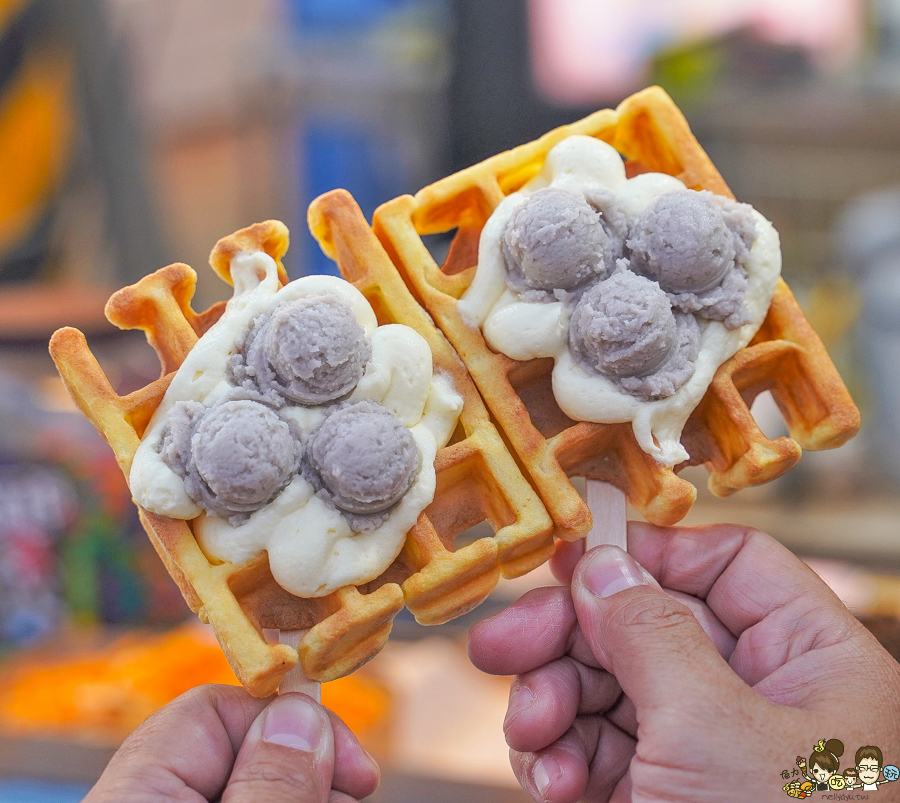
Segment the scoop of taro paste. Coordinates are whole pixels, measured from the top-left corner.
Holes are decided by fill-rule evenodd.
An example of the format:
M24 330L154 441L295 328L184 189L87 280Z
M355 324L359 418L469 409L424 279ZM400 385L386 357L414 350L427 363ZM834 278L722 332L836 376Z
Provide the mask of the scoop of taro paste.
M661 399L672 395L693 376L700 343L700 329L695 316L674 312L668 298L657 283L624 269L588 289L577 304L570 323L570 349L577 362L589 372L605 375L623 390L642 400Z
M744 302L748 286L745 264L756 236L756 227L752 207L703 191L681 190L660 195L648 206L635 223L627 243L631 251L631 263L634 270L658 282L678 312L696 313L706 318L723 322L728 328L735 328L750 321L750 313Z
M332 294L307 297L288 302L255 318L251 327L236 343L237 353L229 360L229 372L233 382L246 390L259 393L268 403L279 404L286 400L297 403L315 405L334 401L351 393L362 377L371 355L371 344L349 307Z
M192 499L209 513L237 522L246 518L246 514L263 507L284 488L299 468L301 447L285 421L266 405L250 400L230 400L207 408L196 402L179 402L170 410L160 449L162 460L185 479L185 490Z
M343 406L331 414L309 438L305 474L324 498L340 510L359 515L383 513L397 503L410 488L418 472L420 461L419 451L410 432L391 411L374 401L365 400ZM387 515L377 518L380 523Z
M601 222L601 214L580 194L557 188L549 187L534 192L515 208L502 234L502 248L507 266L507 283L518 292L571 290L594 278L606 276L611 267L611 246L609 236Z
M576 308L570 323L570 343L577 357L600 373L616 376L635 376L649 374L658 368L669 355L676 343L676 323L669 301L657 283L627 271L623 271L595 285L587 291Z

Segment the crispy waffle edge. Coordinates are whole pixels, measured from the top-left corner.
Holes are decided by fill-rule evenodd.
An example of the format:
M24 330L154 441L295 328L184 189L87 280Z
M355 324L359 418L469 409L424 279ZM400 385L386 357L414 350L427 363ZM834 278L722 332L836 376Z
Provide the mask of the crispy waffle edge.
M374 214L373 228L403 277L463 359L483 397L553 517L560 537L576 538L590 526L590 512L567 478L579 475L615 483L647 520L664 525L676 523L687 513L696 497L695 489L672 470L655 463L636 443L628 425L577 423L566 418L548 392L551 360L514 361L489 349L479 329L467 325L455 305L475 274L480 229L498 203L538 173L550 148L570 134L588 134L610 143L624 156L629 175L650 171L670 173L690 187L732 197L730 190L689 129L685 118L663 89L652 86L624 100L615 110L603 110L429 185L414 196L401 196L380 206ZM719 497L776 478L798 463L802 449L834 448L854 436L860 425L859 412L821 343L782 279L764 323L750 345L720 367L707 394L691 416L682 440L691 456L689 463L708 467L710 490ZM748 408L756 395L770 389L789 426L790 437L769 440L759 429ZM447 260L437 265L422 236L455 229L456 233Z

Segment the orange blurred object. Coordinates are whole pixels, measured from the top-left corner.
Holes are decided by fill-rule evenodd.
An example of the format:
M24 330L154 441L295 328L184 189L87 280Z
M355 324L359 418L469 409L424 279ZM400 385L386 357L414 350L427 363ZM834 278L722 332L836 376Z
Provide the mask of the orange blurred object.
M104 645L71 651L65 656L43 650L18 658L0 669L0 731L32 735L54 734L117 744L154 712L195 685L207 683L239 684L214 638L196 625L188 624L164 633L130 632ZM390 708L387 690L370 678L354 675L322 686L323 704L339 715L360 738L383 725Z

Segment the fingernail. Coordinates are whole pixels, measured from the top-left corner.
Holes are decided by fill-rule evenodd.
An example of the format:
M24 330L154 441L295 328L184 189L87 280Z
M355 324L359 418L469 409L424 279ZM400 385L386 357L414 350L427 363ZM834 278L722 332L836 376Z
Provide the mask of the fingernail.
M507 713L503 725L504 732L511 722L516 719L519 715L531 707L535 700L535 696L531 689L524 685L520 684L515 684L512 689L510 695Z
M532 769L532 779L536 789L541 798L545 798L550 787L554 780L561 776L561 771L558 763L552 756L548 755L537 760Z
M305 697L294 695L283 695L276 698L266 710L263 726L263 741L281 745L309 753L315 752L321 743L323 735L323 722L313 702Z
M615 546L605 546L592 550L586 557L587 565L581 570L582 581L590 592L602 598L606 598L620 591L647 583L638 565L626 552Z

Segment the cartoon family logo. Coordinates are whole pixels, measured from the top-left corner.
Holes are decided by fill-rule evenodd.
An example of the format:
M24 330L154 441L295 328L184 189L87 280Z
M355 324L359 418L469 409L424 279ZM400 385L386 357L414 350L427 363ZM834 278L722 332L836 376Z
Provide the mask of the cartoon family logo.
M877 791L884 784L900 779L900 768L893 765L885 766L881 749L872 745L861 746L855 753L855 763L839 774L840 759L844 752L844 744L838 739L818 741L808 760L801 756L796 757L797 769L781 771L782 779L788 780L783 789L789 797L801 799L811 796L814 791L847 790Z

